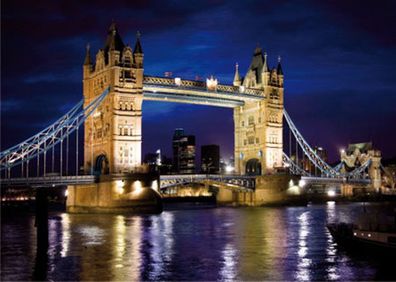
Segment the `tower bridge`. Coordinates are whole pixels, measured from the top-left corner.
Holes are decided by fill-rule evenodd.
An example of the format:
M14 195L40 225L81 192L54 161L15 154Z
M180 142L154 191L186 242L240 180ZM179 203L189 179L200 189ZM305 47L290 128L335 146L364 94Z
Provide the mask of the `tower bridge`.
M377 189L381 186L380 152L373 152L364 156L359 166L349 170L343 169L345 163L351 162L357 158L343 156L340 165L332 167L323 160L304 138L284 108L284 77L280 57L275 68L269 68L267 54L258 47L254 50L251 62L245 76L241 77L237 63L232 85L221 84L213 76L205 81L196 81L179 78L159 77L144 74L144 55L140 37L137 36L134 48L124 43L114 22L109 29L104 47L98 50L93 61L88 45L83 66L83 100L56 122L34 136L0 153L0 162L3 184L15 185L22 183L59 185L63 180L65 184L95 183L95 178L86 175L115 175L142 172L142 104L144 100L153 101L186 103L229 108L233 108L234 130L234 154L236 175L228 176L162 176L157 187L165 189L170 185L193 182L211 181L254 191L266 181L264 177L287 171L292 175L303 176L306 181L336 183L361 183ZM79 129L84 126L83 160L84 173L79 172ZM320 172L319 176L312 175L301 166L298 157L308 159ZM289 128L289 154L284 153L283 126ZM20 177L13 177L11 169L18 169ZM119 191L124 190L118 188L120 182L114 182L112 187ZM75 152L69 150L73 137ZM59 177L50 176L57 168ZM292 137L295 141L295 148L292 152ZM73 166L76 173L70 173ZM273 182L279 181L275 177Z

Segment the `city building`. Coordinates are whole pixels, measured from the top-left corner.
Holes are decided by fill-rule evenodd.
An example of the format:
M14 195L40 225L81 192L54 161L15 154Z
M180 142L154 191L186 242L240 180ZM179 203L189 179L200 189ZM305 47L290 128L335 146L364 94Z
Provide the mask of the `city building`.
M174 133L173 140L173 168L175 173L186 174L191 174L195 173L195 156L196 152L195 143L195 136L191 135L184 135L184 129L180 128L177 128Z
M202 173L211 174L216 174L220 172L220 147L217 145L203 145L205 146L201 146L201 171Z
M160 153L160 149L159 151L158 149L156 153L149 153L145 155L144 159L144 163L146 163L149 167L149 171L153 171L158 172L162 175L169 174L172 172L173 165L172 164L172 159L167 157L166 155Z

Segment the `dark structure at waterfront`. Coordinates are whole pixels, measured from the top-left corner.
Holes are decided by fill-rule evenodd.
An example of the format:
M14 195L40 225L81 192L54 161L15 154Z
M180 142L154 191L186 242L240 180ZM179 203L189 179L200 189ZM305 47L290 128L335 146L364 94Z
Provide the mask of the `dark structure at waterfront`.
M174 172L182 174L188 174L195 173L195 156L196 152L195 143L195 136L191 135L185 135L183 128L177 128L174 133L172 144L173 146L173 166Z
M201 146L201 171L202 173L211 174L216 174L220 172L220 147L217 145L203 145L205 146Z

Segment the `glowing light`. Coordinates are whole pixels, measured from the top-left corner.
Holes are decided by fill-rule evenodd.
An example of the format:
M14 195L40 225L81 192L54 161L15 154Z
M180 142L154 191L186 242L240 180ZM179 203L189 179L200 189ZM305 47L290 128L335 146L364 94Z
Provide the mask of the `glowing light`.
M124 192L124 181L122 180L117 180L116 183L116 192L119 194L123 194Z
M101 116L101 112L97 111L93 114L94 119L95 118Z
M242 94L245 90L245 87L243 86L239 86L239 90Z
M209 90L216 90L216 88L218 84L218 80L216 79L212 76L208 79L206 79L206 85Z
M357 236L357 233L355 232L352 234L355 236Z
M225 168L226 172L229 173L233 171L234 171L234 167L230 165L227 165Z
M151 188L155 190L158 190L158 182L159 181L155 180L153 182L152 180Z
M345 149L341 148L340 151L341 154L344 154L345 153Z
M66 189L64 194L65 196L66 197L67 197L69 193L68 194L68 189Z
M174 80L176 85L179 86L181 86L182 82L180 77L176 77Z
M368 237L371 237L371 234L368 234Z
M300 180L299 181L298 187L299 186L300 187L304 187L306 185L306 181L302 179Z
M289 187L295 186L294 185L294 184L293 180L290 180L289 183Z
M327 193L327 194L329 197L333 197L336 196L336 192L333 190L329 190Z
M133 194L135 195L139 195L143 190L142 184L141 181L138 180L134 182L133 185L133 190L134 188Z
M291 186L288 190L287 188L287 193L293 195L300 195L300 187L296 186Z

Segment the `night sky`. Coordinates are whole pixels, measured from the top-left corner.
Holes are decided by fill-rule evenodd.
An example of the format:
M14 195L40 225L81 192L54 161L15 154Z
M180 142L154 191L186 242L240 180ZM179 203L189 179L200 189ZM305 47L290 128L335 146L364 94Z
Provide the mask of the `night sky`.
M73 1L67 0L51 1L3 0L1 16L1 142L2 150L27 138L47 126L82 98L82 65L88 41L94 54L103 47L109 25L114 20L125 43L134 45L136 30L142 31L145 74L163 76L165 71L171 71L176 76L192 79L197 75L205 78L213 74L222 83L232 84L235 63L239 62L241 74L245 74L257 43L268 53L271 68L276 62L279 54L282 58L282 65L285 76L285 106L297 126L311 145L321 145L329 151L331 159L335 160L339 149L351 142L373 141L375 147L383 151L384 157L388 158L396 155L396 1L165 1ZM233 118L231 109L156 102L143 102L143 149L145 153L161 149L170 156L173 129L182 126L187 133L196 135L198 145L219 143L223 157L231 157L233 150Z

